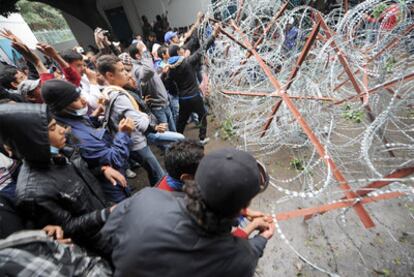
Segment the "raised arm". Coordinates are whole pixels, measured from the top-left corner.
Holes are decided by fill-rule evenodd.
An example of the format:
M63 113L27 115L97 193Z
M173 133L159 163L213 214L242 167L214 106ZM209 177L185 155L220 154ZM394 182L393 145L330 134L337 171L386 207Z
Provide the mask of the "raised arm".
M11 40L12 44L12 47L17 51L23 56L25 60L29 62L35 66L37 72L40 74L48 73L47 69L46 68L38 56L32 51L28 48L26 44L10 31L10 30L5 29L0 31L0 36L5 38Z
M73 84L78 87L80 85L81 77L77 72L77 71L70 67L70 66L59 54L51 45L44 43L38 43L37 45L37 49L47 56L56 61L62 70L63 73L67 81L71 82Z
M136 80L142 82L146 82L148 81L156 74L153 66L153 62L151 57L145 45L141 40L137 44L137 48L141 57L141 62L142 66L134 73L135 75Z
M37 49L44 54L57 62L59 66L63 69L69 67L69 65L59 54L52 46L46 43L38 43L37 45Z
M204 15L201 11L199 12L198 12L196 20L193 25L190 29L190 30L186 32L183 38L183 43L187 43L186 42L198 28L201 24L202 21L204 17Z
M212 36L210 36L204 45L199 49L195 52L193 53L187 58L189 63L193 66L195 66L201 62L201 58L203 57L204 53L205 52L209 49L214 42L216 38L219 34L221 30L221 26L219 24L215 24L214 29Z

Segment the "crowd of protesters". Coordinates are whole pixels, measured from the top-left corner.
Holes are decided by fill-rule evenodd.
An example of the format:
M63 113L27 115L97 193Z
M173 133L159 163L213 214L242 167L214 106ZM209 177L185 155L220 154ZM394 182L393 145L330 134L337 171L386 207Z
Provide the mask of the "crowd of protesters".
M37 48L51 63L46 63L9 30L2 30L0 35L11 41L12 47L25 58L28 72L7 63L0 66L0 276L118 276L252 276L267 242L275 232L271 217L248 208L252 199L267 187L269 181L265 168L248 153L230 148L213 151L205 155L203 146L208 142L205 95L200 87L203 77L203 56L220 34L220 25L215 25L211 34L204 44L200 43L198 32L203 16L200 12L193 26L181 34L170 30L165 16L159 16L153 26L143 17L143 38L138 36L124 52L105 35L106 31L99 28L95 29L95 38L98 49L85 51L79 47L58 53L51 45L38 43ZM150 186L137 192L130 188L128 178L134 174L129 168L138 163L147 173ZM192 116L199 118L199 140L186 139L183 134L188 121ZM164 155L165 169L151 150L151 145L160 148Z

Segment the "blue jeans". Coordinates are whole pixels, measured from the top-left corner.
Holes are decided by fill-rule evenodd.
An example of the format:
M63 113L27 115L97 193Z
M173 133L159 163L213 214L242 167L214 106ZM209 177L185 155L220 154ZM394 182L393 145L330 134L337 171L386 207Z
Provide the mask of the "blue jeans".
M170 107L173 117L174 122L177 124L178 117L179 113L179 98L180 97L176 96L169 95L170 101Z
M167 131L163 133L156 132L158 133L150 133L147 135L147 139L149 144L153 144L158 146L163 145L168 145L168 144L184 140L185 136L180 133Z
M145 146L143 149L131 151L130 153L130 157L134 160L136 160L147 172L148 178L151 186L155 186L165 175L164 171L156 158L149 147L150 146Z
M171 110L169 106L167 106L163 108L155 108L151 109L152 112L160 123L167 123L168 125L168 130L174 132L176 132L176 126Z
M101 185L102 183L102 189L106 197L109 201L114 203L118 203L122 201L128 197L131 196L131 191L129 187L123 188L120 184L116 184L116 186L115 186L107 180L105 179L106 180L102 180Z

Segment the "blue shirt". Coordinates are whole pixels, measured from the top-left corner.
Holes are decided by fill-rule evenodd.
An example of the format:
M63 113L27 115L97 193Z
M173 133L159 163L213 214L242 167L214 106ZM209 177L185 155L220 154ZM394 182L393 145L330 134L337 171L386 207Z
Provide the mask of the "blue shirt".
M77 119L75 118L71 118L57 117L56 119L60 122L71 127L73 136L78 140L73 142L75 146L79 147L82 158L87 162L90 167L96 167L105 165L109 165L116 169L124 169L128 168L129 146L131 143L131 138L126 132L118 132L113 138L105 128L96 128L93 122L93 118L85 117Z

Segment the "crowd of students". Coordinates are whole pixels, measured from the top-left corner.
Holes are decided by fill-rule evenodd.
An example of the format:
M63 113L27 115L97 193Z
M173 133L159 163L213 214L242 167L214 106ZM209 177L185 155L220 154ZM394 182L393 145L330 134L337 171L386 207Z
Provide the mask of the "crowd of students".
M252 276L267 242L275 232L272 217L248 208L252 199L267 187L269 181L265 168L248 153L230 148L217 150L205 155L203 145L208 142L205 97L201 89L203 56L221 32L217 24L205 44L200 43L197 31L204 17L200 12L195 23L184 35L169 30L161 36L160 32L166 28L161 17L159 27L144 24L144 40L137 38L123 53L98 27L94 33L99 52L82 52L81 48L72 49L58 53L51 45L39 43L36 48L53 62L47 65L10 30L2 30L0 35L10 40L13 46L27 61L29 73L12 65L2 64L0 70L0 237L0 276L7 276L144 276ZM128 184L129 168L136 162L147 172L150 186L135 193ZM199 140L186 139L183 134L191 114L196 114L200 123ZM149 146L154 144L164 152L165 170Z

